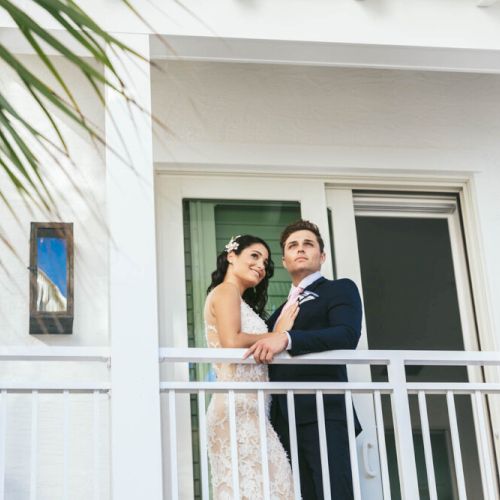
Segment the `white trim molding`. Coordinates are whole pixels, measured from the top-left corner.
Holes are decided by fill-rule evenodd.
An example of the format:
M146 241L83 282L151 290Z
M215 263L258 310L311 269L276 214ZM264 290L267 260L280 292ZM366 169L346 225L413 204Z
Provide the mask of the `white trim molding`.
M475 4L479 7L488 7L493 5L497 3L499 1L497 0L477 0L477 4Z
M257 63L374 68L410 70L445 71L500 74L500 50L471 48L422 46L355 43L325 42L288 40L251 39L203 36L190 36L170 35L163 37L151 37L151 49L152 59Z

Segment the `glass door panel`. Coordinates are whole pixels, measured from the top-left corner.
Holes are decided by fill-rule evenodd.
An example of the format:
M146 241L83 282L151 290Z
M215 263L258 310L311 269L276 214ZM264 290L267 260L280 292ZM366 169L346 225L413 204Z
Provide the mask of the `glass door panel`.
M188 347L206 347L203 317L204 302L212 271L215 269L216 257L223 249L231 237L244 234L252 234L265 240L271 248L271 253L275 266L275 273L269 287L269 300L265 311L270 315L287 297L290 285L289 277L281 262L281 252L279 240L282 229L288 224L300 218L300 204L295 202L272 202L209 200L185 200L183 205L184 213L184 223L186 294L188 329ZM199 411L197 398L193 395L191 399L191 420L194 488L194 499L201 498L198 417ZM214 380L214 375L210 365L194 364L190 366L190 380Z
M366 199L361 194L355 219L362 282L368 345L372 349L425 350L464 350L465 346L476 346L476 337L465 264L463 242L460 232L458 205L454 197L436 203L434 209L429 209L428 202L418 198L375 200L370 208ZM427 405L439 498L458 499L455 478L446 401L444 396L429 396ZM469 498L482 498L482 490L472 408L468 397L458 396L456 402L467 493ZM464 382L481 375L462 367L447 367L413 366L407 368L407 380L411 382L434 381ZM429 498L421 436L417 399L412 396L410 402L420 494L420 499ZM389 425L386 429L392 498L401 498L398 485L393 429ZM385 381L387 374L385 368L372 367L373 381ZM385 400L384 414L390 414L389 400Z

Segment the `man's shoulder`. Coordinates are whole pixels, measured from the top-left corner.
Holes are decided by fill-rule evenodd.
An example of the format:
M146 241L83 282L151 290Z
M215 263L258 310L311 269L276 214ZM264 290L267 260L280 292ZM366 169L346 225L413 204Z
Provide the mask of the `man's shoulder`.
M325 278L323 282L318 286L329 292L333 294L344 293L359 293L358 288L354 281L348 278L342 278L331 280Z
M357 288L357 286L354 281L349 278L340 278L331 280L323 277L323 281L319 285L322 286L337 288Z

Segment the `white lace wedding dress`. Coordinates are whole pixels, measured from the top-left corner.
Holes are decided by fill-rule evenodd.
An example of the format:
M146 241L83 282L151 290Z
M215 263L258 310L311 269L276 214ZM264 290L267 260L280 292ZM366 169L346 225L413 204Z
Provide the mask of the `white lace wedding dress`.
M264 499L257 394L236 394L236 425L239 479L239 498L249 500ZM228 396L224 394L214 394L207 411L208 456L210 461L213 495L214 500L233 500L231 456L228 402ZM272 500L294 499L291 468L284 449L266 414L268 462L270 485L270 495ZM246 364L213 364L219 381L268 381L268 371L266 365ZM241 304L241 332L261 334L267 333L267 325L242 299ZM207 312L205 318L207 342L209 347L221 347L216 327L207 322ZM269 409L269 396L267 396L266 409Z

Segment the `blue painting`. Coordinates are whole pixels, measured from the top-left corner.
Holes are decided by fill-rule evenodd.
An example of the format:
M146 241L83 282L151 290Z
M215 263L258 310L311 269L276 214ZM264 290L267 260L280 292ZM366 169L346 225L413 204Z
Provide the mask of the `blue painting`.
M37 279L38 285L37 310L41 311L66 311L67 295L67 244L66 239L53 237L39 237L37 240L37 261L38 275Z

